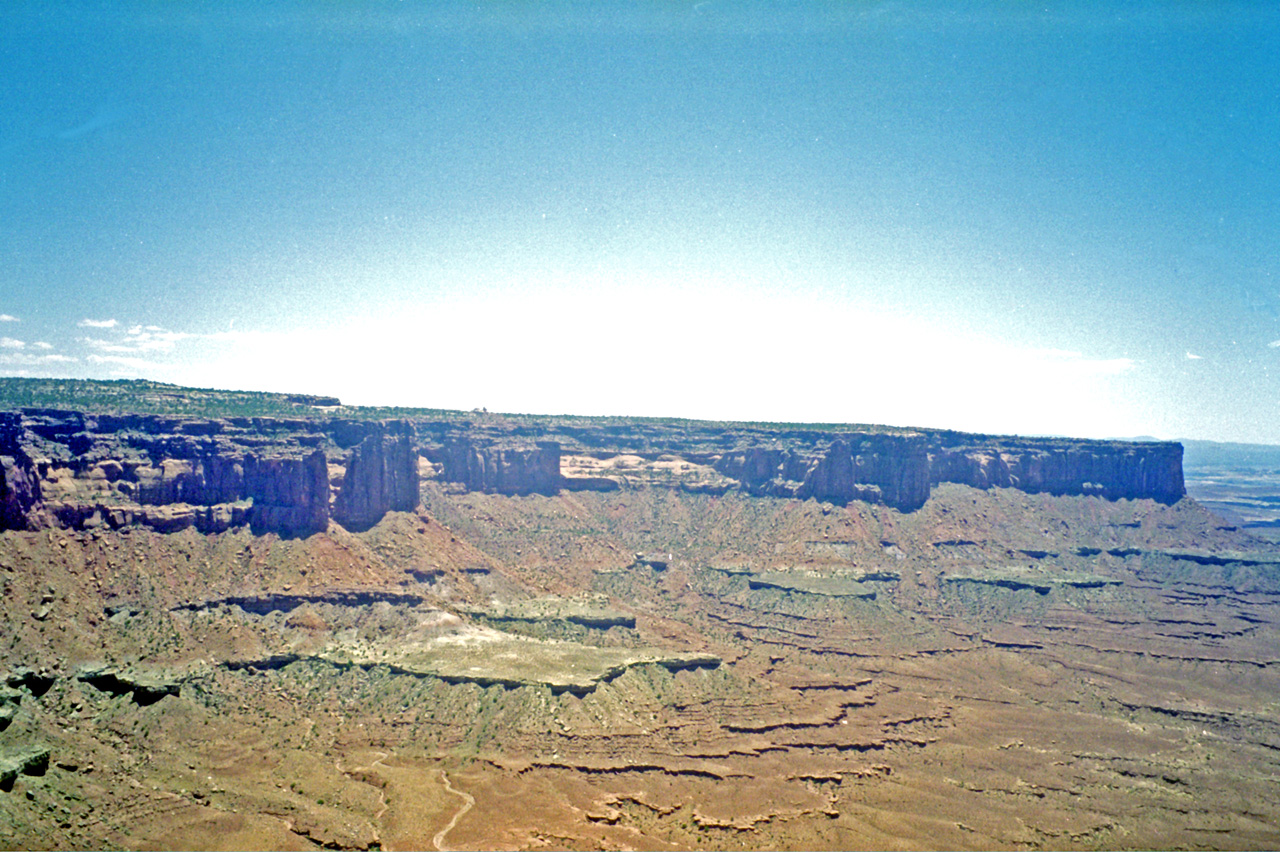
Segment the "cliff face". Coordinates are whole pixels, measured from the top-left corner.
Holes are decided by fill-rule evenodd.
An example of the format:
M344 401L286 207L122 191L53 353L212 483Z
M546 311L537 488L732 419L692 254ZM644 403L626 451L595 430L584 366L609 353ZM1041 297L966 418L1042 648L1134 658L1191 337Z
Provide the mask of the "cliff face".
M911 512L925 503L934 485L950 481L983 489L1002 487L1061 495L1094 495L1112 499L1151 499L1172 504L1185 496L1179 443L1033 439L937 431L889 430L825 430L746 425L739 427L697 422L616 424L579 421L536 427L481 422L469 423L418 422L426 455L440 466L442 478L474 490L519 494L618 488L636 482L715 494L737 489L753 495L845 502L863 499ZM622 475L608 460L625 460L634 473ZM560 476L561 457L569 460L567 476Z
M852 500L879 502L907 511L919 508L929 496L929 460L922 437L868 436L845 434L837 437L824 448L750 447L725 453L714 463L715 470L740 482L749 493L846 503Z
M255 418L200 419L151 416L91 416L69 411L31 409L0 414L0 529L82 528L140 525L168 533L190 527L211 533L247 524L256 532L300 536L326 529L332 512L338 521L370 526L389 510L408 510L417 505L418 481L411 425ZM346 474L333 494L329 466L331 458L345 462ZM360 442L343 454L340 442L354 437Z
M345 462L345 472L334 501L333 516L342 525L352 529L363 529L373 525L389 511L411 511L418 503L418 459L412 426L400 422L382 434L370 434L348 452Z
M470 437L454 437L428 457L442 463L444 480L465 484L468 490L515 494L556 494L561 486L560 463L561 448L557 442L543 441L532 444L501 444Z
M431 460L443 480L473 491L552 495L564 488L670 487L716 495L735 489L754 495L848 503L858 499L912 512L924 504L937 483L956 482L983 489L1001 487L1063 495L1097 495L1108 499L1147 498L1171 504L1184 496L1180 444L1008 438L937 431L796 428L683 422L509 421L501 418L370 421L321 418L202 418L154 415L92 415L74 411L29 408L0 414L0 529L142 525L166 532L190 527L209 533L249 524L256 531L297 537L325 529L331 519L356 530L374 525L389 511L410 511L417 505L419 455Z
M300 458L283 457L261 458L251 455L245 457L245 492L252 505L248 513L248 520L255 533L274 532L289 536L306 534L326 529L329 516L329 487L328 469L324 452L318 449Z
M23 464L12 456L0 456L0 529L19 528L30 509L40 500L38 483L31 475L29 466Z
M1067 495L1093 494L1112 499L1151 498L1163 503L1174 503L1185 495L1182 466L1182 446L1174 443L1145 443L994 439L987 444L959 443L935 440L930 448L930 478L933 483L956 482L979 488L1010 487L1025 491Z

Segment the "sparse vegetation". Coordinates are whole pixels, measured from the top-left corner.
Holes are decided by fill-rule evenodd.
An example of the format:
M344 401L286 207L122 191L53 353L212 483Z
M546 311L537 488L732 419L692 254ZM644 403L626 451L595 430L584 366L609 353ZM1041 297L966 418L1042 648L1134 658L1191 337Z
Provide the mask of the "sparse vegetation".
M1277 574L1275 549L1192 504L1058 496L944 483L914 512L853 500L846 505L678 487L716 484L714 457L631 450L573 456L583 475L616 477L616 490L504 496L427 478L419 511L391 513L362 533L334 525L308 536L99 528L0 532L1 755L47 742L51 763L44 776L19 774L0 796L0 828L14 845L427 847L470 795L476 805L448 834L448 846L840 848L910 844L963 847L1207 845L1226 836L1244 846L1274 846L1274 713ZM164 386L96 383L85 394L154 393L154 404L212 416L233 406L281 417L281 399L204 400ZM485 413L445 414L507 425L532 422ZM307 417L354 416L348 412L298 409ZM1246 799L1259 817L1236 813Z
M129 379L109 380L53 379L0 377L0 411L27 408L49 408L97 413L161 414L208 418L246 417L335 418L382 420L392 418L479 422L492 425L538 424L549 427L591 423L603 427L634 426L664 426L678 429L691 426L731 429L757 429L829 432L853 430L889 434L910 434L912 429L871 424L734 421L712 422L669 417L506 414L418 407L315 405L314 400L332 400L296 394L185 387L146 380Z

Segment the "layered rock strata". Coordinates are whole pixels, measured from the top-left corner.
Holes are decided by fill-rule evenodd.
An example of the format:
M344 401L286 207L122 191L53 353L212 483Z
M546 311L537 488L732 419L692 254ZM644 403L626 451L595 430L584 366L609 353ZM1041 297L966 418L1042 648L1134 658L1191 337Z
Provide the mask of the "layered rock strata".
M168 533L191 527L206 533L247 525L255 532L299 536L326 529L332 516L341 523L367 528L390 510L411 510L418 499L417 457L412 426L406 423L245 418L203 419L144 415L116 416L47 409L0 413L0 529L83 528L139 525ZM330 484L330 464L345 471L336 485Z
M715 464L716 470L739 481L749 493L846 503L853 499L884 504L911 511L922 506L929 496L929 459L922 436L891 436L844 434L836 437L824 448L805 449L779 446L755 447L725 453Z
M1137 443L1050 439L984 438L954 433L939 433L930 442L930 483L954 482L979 488L1010 487L1029 492L1061 495L1096 494L1110 499L1149 498L1165 503L1173 503L1185 496L1181 444L1158 442Z
M560 445L552 440L533 443L501 443L466 437L451 438L438 450L426 450L428 457L441 463L445 480L464 484L468 490L513 494L556 494L561 488L560 461Z
M247 525L256 531L299 537L324 529L331 519L352 529L367 529L389 511L407 511L417 506L419 458L426 457L442 479L470 491L523 495L655 485L718 495L737 488L746 494L834 502L867 501L911 512L923 506L936 486L950 481L983 489L999 487L1054 494L1177 502L1184 494L1181 445L1174 443L1033 439L870 427L793 428L677 421L631 423L629 430L606 421L517 418L374 420L251 417L199 418L178 416L95 414L66 410L29 408L0 414L0 529L141 525L167 532L192 527L206 533ZM562 456L589 460L596 474L585 476L562 472Z
M734 487L753 495L822 500L841 504L860 499L912 512L924 504L935 486L949 481L984 489L1000 487L1058 495L1096 495L1111 499L1153 499L1170 505L1185 496L1180 443L1018 438L939 431L721 427L708 423L638 424L630 434L607 426L565 428L553 422L541 429L526 425L502 428L484 423L416 422L423 443L422 452L440 466L444 480L463 484L469 490L513 494L552 494L560 490L610 490L628 482L626 477L560 475L561 455L578 454L597 459L630 457L666 468L667 475L646 478L646 483L717 494ZM682 462L689 470L710 468L728 480L712 485L678 474Z
M333 518L344 526L354 529L362 529L373 525L389 511L411 511L418 503L418 459L412 428L406 423L393 423L386 431L369 435L349 451L341 484L334 499Z

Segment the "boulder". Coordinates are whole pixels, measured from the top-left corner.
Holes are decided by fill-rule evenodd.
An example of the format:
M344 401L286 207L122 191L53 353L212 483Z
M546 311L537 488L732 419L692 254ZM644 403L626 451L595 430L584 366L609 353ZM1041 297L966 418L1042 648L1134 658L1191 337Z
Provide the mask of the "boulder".
M135 671L119 669L102 665L89 665L81 668L77 675L77 679L105 692L118 696L129 694L133 702L141 707L155 703L166 696L179 696L182 682L181 678L168 675L162 671Z
M19 774L38 776L44 775L48 768L50 756L50 748L41 746L27 748L10 754L0 755L0 790L11 791Z

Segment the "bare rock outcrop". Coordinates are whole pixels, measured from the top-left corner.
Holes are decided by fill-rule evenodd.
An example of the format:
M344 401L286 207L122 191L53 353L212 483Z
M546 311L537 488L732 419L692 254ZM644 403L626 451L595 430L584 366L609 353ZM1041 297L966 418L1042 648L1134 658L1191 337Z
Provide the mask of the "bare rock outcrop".
M259 458L251 454L245 458L245 489L247 497L254 502L247 516L254 533L273 531L285 535L303 535L324 530L328 526L329 510L329 483L326 456L322 450L318 449L300 458L281 457Z
M908 511L922 506L929 496L929 474L928 457L922 436L901 436L844 434L835 436L825 447L750 447L725 453L715 464L716 471L739 480L749 493L802 499L811 498L839 503L860 500L883 503Z
M0 413L0 529L75 528L142 526L166 533L191 528L208 533L248 525L257 533L302 536L327 529L332 510L353 525L372 525L388 511L413 509L417 502L417 458L411 424L240 417L218 419L122 414L94 415L42 408ZM331 458L344 458L347 474L332 495L329 472Z
M735 487L751 495L823 500L838 503L861 500L911 511L923 505L937 483L956 482L983 489L1001 487L1060 495L1090 495L1112 499L1151 499L1170 504L1184 497L1181 445L1171 442L1029 438L882 427L798 427L778 425L580 418L496 419L489 421L415 420L424 454L441 467L443 478L473 490L506 493L553 493L559 488L578 490L619 488L626 477L576 474L560 479L557 468L561 453L580 459L630 458L657 470L665 465L671 476L636 477L648 487L670 487L721 494ZM711 485L697 479L708 467L724 479ZM681 465L691 474L680 476Z
M20 527L27 514L40 499L39 485L28 460L20 456L0 455L0 529Z
M368 435L348 452L345 463L345 472L334 501L333 516L342 525L352 529L365 529L376 523L389 511L412 511L418 504L418 458L412 425L398 422Z
M549 441L540 441L533 444L499 444L475 438L461 437L450 440L439 450L431 454L432 460L442 462L444 479L464 484L469 490L513 494L556 494L561 486L560 462L560 444Z
M718 495L734 489L753 495L847 503L867 500L910 512L925 504L934 485L950 481L978 488L1014 488L1029 492L1177 502L1184 496L1181 446L1175 443L1004 437L931 430L576 418L446 417L386 421L316 417L200 417L126 413L100 414L45 408L0 412L0 529L142 525L165 533L189 528L213 533L249 524L255 531L300 537L325 529L331 519L357 530L374 525L389 511L409 511L417 506L419 454L436 464L441 478L470 490L507 494L556 494L563 488L667 487ZM561 476L561 457L566 451L586 475Z
M1134 443L1059 439L1012 439L990 438L978 443L970 436L940 435L930 448L930 478L933 483L956 482L978 488L1007 487L1029 492L1059 495L1096 495L1111 499L1153 499L1170 505L1185 496L1182 465L1182 445L1169 442Z

